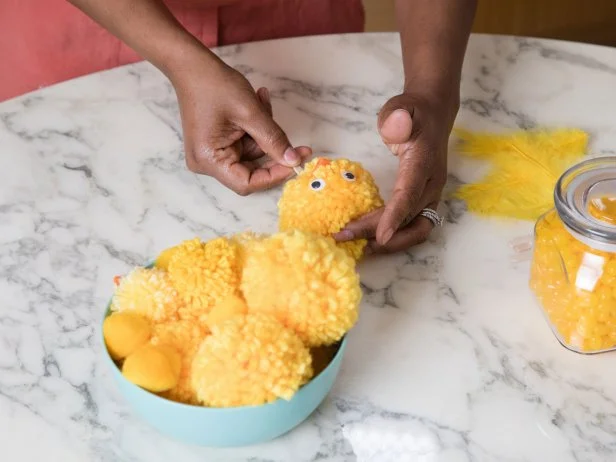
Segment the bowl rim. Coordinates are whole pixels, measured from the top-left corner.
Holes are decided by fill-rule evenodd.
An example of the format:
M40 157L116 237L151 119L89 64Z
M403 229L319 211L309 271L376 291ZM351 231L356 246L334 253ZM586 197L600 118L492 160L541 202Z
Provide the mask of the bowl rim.
M184 403L164 398L133 383L124 377L120 369L111 356L105 342L102 326L106 318L112 314L111 308L113 296L110 298L102 317L100 327L100 338L105 357L110 367L112 367L122 381L137 392L147 396L152 399L157 400L164 405L181 409L199 410L202 412L237 412L263 408L283 403L290 403L297 397L299 393L322 376L329 370L334 367L334 363L342 357L346 348L348 332L338 341L338 349L326 367L320 372L299 388L289 400L278 398L272 402L256 405L250 405L226 407L211 407ZM154 263L152 262L144 267L151 268Z

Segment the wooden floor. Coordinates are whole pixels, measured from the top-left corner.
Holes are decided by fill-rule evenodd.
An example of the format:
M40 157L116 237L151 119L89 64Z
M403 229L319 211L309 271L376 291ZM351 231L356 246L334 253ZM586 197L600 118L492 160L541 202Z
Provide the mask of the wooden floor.
M552 38L616 46L616 0L480 0L473 30L477 32ZM395 30L394 0L364 0L366 11L366 31L390 31ZM436 1L457 1L455 0L432 0Z

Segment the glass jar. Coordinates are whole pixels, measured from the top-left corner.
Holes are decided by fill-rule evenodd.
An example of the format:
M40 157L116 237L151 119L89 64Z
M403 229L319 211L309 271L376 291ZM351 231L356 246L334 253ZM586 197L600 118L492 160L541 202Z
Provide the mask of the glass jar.
M554 195L555 207L540 218L535 225L533 258L531 268L530 286L537 298L556 337L566 348L581 353L597 353L616 349L616 157L600 157L584 161L574 166L564 173L556 184Z

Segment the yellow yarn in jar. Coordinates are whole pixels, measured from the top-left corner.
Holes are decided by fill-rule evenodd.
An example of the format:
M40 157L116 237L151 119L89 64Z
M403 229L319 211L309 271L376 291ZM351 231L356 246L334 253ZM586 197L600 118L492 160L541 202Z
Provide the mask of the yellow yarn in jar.
M549 320L567 346L575 350L587 353L610 349L616 346L616 253L607 252L594 249L575 238L565 227L557 213L553 210L544 216L536 226L535 246L531 274L530 285L542 306Z

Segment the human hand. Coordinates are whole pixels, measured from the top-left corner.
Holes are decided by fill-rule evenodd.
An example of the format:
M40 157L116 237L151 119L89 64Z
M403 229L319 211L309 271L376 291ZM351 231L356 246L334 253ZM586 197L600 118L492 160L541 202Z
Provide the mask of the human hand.
M285 133L273 119L271 103L268 90L262 87L256 93L246 78L217 59L207 57L194 63L189 70L172 80L177 94L183 126L186 164L191 171L210 176L240 195L246 195L273 187L281 183L293 174L293 167L301 165L312 153L309 147L293 148Z
M448 141L459 106L457 102L449 103L437 98L427 98L408 92L390 98L380 111L377 125L382 140L399 160L399 166L392 196L385 206L374 211L349 224L340 232L333 236L339 241L344 241L363 238L368 240L367 253L385 253L401 251L426 240L434 226L429 219L419 215L424 208L436 209L447 178L447 149Z

